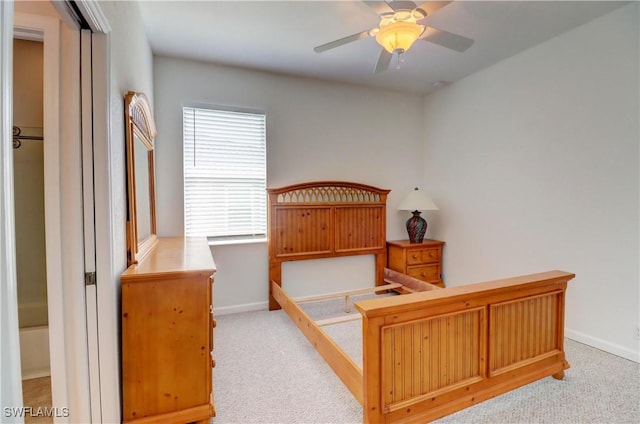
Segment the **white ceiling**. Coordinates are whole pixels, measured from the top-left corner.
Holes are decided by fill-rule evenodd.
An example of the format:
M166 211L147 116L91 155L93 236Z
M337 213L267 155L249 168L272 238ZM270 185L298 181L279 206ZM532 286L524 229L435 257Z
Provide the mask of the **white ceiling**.
M374 38L367 38L321 53L315 53L312 47L376 27L379 20L374 9L361 1L281 1L140 1L146 31L154 54L192 59L234 66L419 93L427 93L436 89L438 82L453 82L589 21L627 3L614 1L454 1L428 17L428 25L474 39L475 43L463 54L419 39L404 56L404 61L398 70L394 59L388 71L378 74L372 73L381 50Z

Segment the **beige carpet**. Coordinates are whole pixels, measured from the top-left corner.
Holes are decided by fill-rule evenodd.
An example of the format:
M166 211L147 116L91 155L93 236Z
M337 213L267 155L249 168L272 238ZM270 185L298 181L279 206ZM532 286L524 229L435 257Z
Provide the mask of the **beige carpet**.
M217 416L211 421L216 424L239 423L362 423L362 408L283 311L259 311L217 317L218 325L215 331L215 354L217 365L214 371L214 381ZM640 370L638 364L570 340L566 340L566 353L571 366L564 381L547 378L436 421L445 423L640 423ZM356 322L328 327L330 335L357 363L361 363L360 324ZM309 314L318 315L321 305L308 306ZM328 315L335 313L340 307L330 306Z

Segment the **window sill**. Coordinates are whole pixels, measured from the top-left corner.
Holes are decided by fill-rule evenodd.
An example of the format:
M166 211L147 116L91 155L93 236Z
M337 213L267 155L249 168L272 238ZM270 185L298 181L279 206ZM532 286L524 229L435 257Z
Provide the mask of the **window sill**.
M267 237L264 235L259 235L255 236L239 236L217 237L208 237L208 242L209 246L232 245L248 244L263 243L267 242Z

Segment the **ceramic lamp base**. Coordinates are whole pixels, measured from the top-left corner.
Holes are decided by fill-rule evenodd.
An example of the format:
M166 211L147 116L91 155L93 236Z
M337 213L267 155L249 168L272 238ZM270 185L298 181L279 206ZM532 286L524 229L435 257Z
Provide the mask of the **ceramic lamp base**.
M421 212L416 210L412 212L413 216L406 221L406 227L408 232L409 238L410 243L422 243L425 234L427 229L427 222L420 215Z

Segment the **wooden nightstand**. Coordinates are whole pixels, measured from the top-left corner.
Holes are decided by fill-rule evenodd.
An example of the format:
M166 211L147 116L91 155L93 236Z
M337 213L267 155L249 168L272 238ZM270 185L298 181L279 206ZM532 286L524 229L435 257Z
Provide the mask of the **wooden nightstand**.
M441 278L442 270L442 249L445 242L434 240L425 239L422 243L411 243L407 240L387 241L388 268L440 287L445 287L444 283Z

